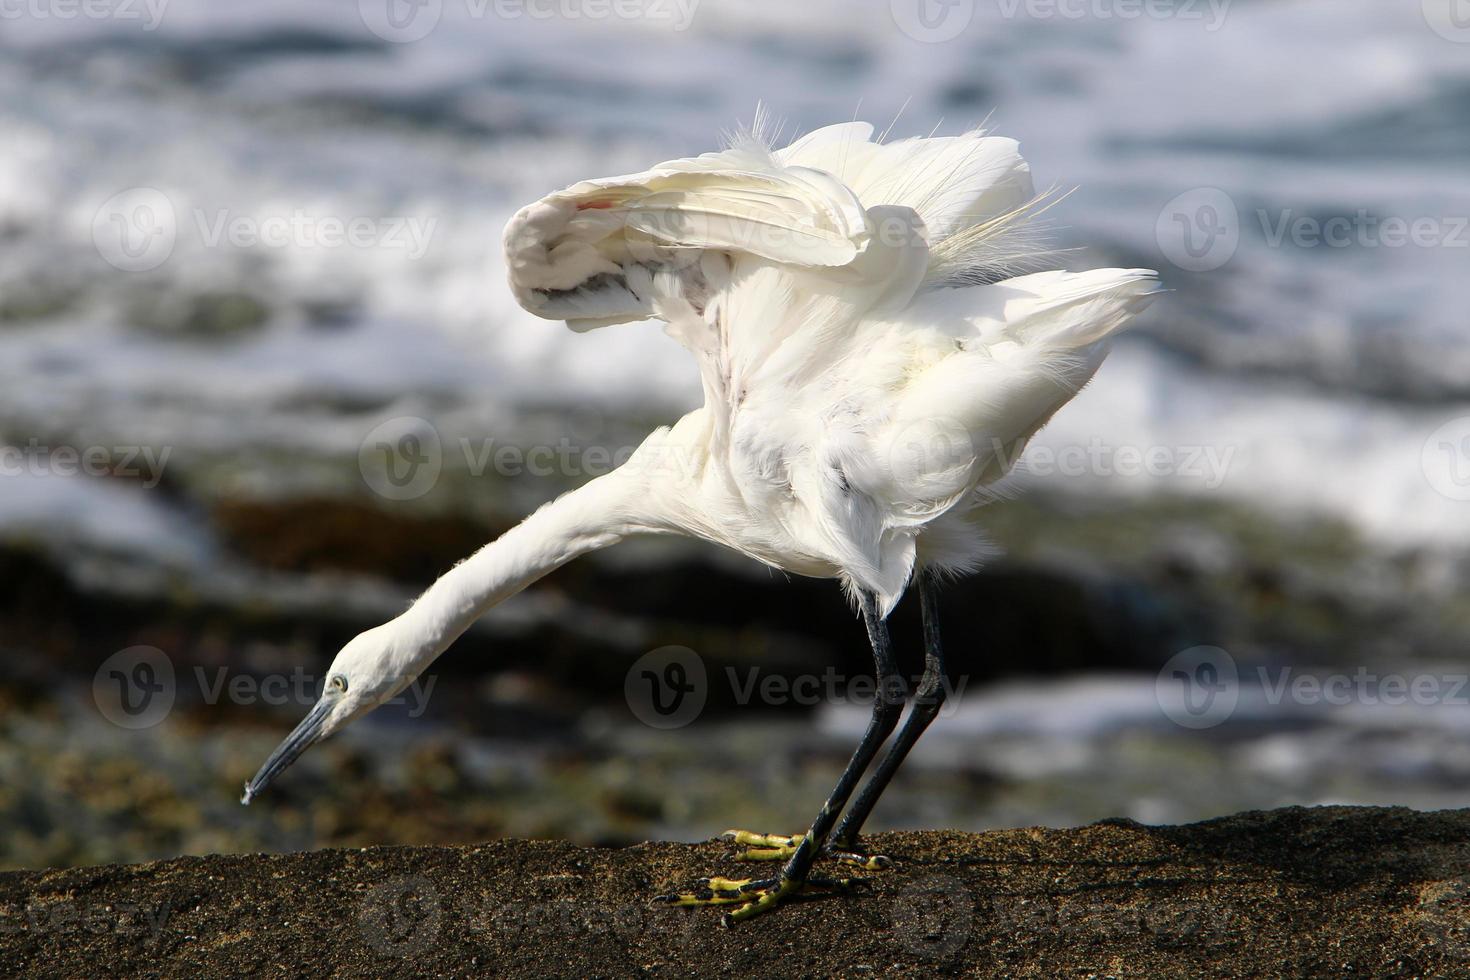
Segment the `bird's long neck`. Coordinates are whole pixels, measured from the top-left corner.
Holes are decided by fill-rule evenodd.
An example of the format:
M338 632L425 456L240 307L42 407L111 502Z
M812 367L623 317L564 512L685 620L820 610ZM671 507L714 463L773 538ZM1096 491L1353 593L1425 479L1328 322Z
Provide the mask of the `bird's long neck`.
M632 534L665 530L651 505L646 482L626 466L601 477L542 506L519 524L441 576L399 619L412 649L401 651L415 674L446 649L484 612L575 557L612 545Z

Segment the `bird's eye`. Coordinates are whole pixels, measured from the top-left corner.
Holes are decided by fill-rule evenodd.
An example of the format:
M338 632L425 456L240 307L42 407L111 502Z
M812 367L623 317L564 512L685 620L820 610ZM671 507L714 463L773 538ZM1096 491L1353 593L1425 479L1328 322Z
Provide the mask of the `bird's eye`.
M332 689L339 693L345 693L348 688L348 682L344 675L338 674L332 676L329 680L329 684Z

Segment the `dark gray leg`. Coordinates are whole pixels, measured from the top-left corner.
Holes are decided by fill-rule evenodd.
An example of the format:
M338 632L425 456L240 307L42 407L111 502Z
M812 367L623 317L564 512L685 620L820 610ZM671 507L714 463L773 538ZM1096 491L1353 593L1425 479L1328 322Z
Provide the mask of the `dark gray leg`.
M903 687L892 652L887 625L878 615L876 599L871 594L863 594L863 613L874 655L877 689L867 729L836 786L805 837L783 871L782 878L805 875L827 841L832 829L860 779L885 741L897 725L903 707Z
M850 850L856 846L858 834L879 798L908 755L913 746L938 714L948 691L939 627L937 601L937 582L931 574L920 575L919 589L921 601L925 644L925 669L908 718L891 747L857 797L832 836L830 846L835 849Z
M740 881L708 878L700 882L696 892L658 896L657 901L678 906L742 902L741 907L725 917L726 924L761 914L817 878L811 876L812 865L825 846L833 828L861 778L883 744L896 727L903 707L903 683L897 672L886 624L879 615L876 598L868 593L861 594L862 611L874 656L877 691L867 729L828 799L776 878ZM841 882L823 880L822 884L837 884Z

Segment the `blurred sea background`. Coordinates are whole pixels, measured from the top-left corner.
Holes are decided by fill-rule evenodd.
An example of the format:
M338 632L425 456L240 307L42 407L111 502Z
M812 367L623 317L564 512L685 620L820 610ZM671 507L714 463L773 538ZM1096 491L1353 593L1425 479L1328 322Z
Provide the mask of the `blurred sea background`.
M1470 800L1470 600L1470 302L1470 22L1451 0L1250 0L1138 4L1122 0L545 2L354 0L111 0L90 8L36 0L0 11L0 444L0 867L140 860L189 853L556 836L591 842L706 838L731 826L790 832L804 827L841 769L867 714L841 683L869 671L865 637L834 584L788 578L689 541L637 541L567 567L495 611L438 663L425 703L384 708L310 754L248 810L238 788L307 707L324 667L347 638L394 615L433 578L543 501L599 472L700 397L689 356L650 322L579 335L521 312L505 287L499 232L513 210L562 185L707 150L764 104L794 134L857 116L904 137L986 126L1020 141L1040 187L1078 188L1048 213L1066 267L1154 266L1169 289L1020 462L1019 495L988 512L1002 557L946 594L946 635L960 694L918 748L869 828L1067 825L1118 816L1168 823L1296 802L1460 806ZM629 671L648 650L686 646L707 671L705 710L678 729L640 722ZM407 488L374 477L374 455L384 434L430 454L432 478ZM741 697L747 679L825 677L818 698ZM118 715L115 679L143 681L160 710ZM893 618L900 653L918 663L917 613L909 600ZM1222 700L1179 705L1172 685L1218 680ZM1336 699L1288 685L1354 677ZM1392 220L1423 229L1414 241L1393 239ZM1422 686L1404 699L1389 677Z

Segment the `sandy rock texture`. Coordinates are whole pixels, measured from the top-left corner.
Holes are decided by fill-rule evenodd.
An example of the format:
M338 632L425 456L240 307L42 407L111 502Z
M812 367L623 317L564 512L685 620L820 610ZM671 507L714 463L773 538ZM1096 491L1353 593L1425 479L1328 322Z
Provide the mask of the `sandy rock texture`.
M0 874L0 974L30 976L534 976L538 977L735 976L1255 977L1259 976L1470 977L1470 812L1324 807L1255 812L1174 828L1113 821L1070 830L1027 829L975 834L932 832L874 834L871 844L895 860L850 894L815 896L727 930L715 911L654 907L649 898L710 873L746 876L754 866L733 861L727 844L648 843L621 849L587 849L560 842L508 840L461 848L376 848L291 854L190 857L144 864Z

